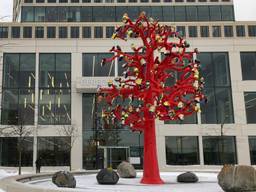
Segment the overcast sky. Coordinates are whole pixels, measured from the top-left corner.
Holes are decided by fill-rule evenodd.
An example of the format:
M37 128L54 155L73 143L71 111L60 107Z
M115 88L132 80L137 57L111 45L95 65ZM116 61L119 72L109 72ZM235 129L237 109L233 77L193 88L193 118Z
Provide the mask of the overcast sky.
M243 21L252 20L256 21L256 0L234 0L235 6L235 10L236 20L241 20ZM12 1L14 0L0 0L0 19L2 20L4 19L1 17L8 16L10 17L5 17L4 20L11 20L12 10Z

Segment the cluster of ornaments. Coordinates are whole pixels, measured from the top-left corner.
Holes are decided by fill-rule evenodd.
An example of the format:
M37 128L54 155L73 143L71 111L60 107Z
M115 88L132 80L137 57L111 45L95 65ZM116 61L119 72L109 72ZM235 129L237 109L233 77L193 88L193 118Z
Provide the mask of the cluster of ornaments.
M132 43L131 48L134 54L129 54L123 51L120 46L115 46L110 49L110 52L114 53L114 57L102 59L101 65L106 65L116 59L119 61L124 61L123 67L123 76L108 81L108 87L100 87L99 92L104 98L108 104L102 113L104 117L113 122L119 122L123 125L129 126L133 130L143 130L147 127L145 122L149 119L170 120L184 120L185 116L201 111L200 105L208 100L203 93L204 83L204 78L200 76L200 61L195 58L198 53L197 49L190 51L187 50L190 46L188 42L184 40L181 34L172 27L165 25L161 25L156 21L151 18L147 18L145 12L142 12L136 21L132 22L127 13L122 18L123 25L117 27L112 37L114 39L121 39L126 40L130 38L136 38L142 40L143 46L137 46Z

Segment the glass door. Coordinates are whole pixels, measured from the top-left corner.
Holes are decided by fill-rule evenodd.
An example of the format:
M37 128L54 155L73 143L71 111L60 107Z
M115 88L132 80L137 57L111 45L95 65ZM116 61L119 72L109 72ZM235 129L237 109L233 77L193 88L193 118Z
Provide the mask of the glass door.
M99 150L102 157L101 159L103 160L99 161L98 162L98 167L102 167L103 163L104 164L104 168L113 167L111 168L116 169L119 164L123 161L129 161L130 154L130 150L129 147L125 147L107 146L99 146Z

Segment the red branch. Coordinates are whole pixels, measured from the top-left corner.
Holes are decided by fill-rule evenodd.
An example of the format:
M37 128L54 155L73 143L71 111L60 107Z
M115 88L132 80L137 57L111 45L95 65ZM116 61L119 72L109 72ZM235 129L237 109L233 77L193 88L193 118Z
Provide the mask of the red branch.
M145 13L141 13L138 19L133 23L126 13L123 17L123 21L124 25L116 28L116 32L113 35L113 39L119 38L125 40L129 38L136 38L142 40L143 45L138 47L132 44L131 47L134 53L130 54L123 52L119 46L115 46L110 50L115 56L101 60L103 65L110 63L116 59L125 61L122 67L124 68L124 78L119 77L115 79L115 82L109 81L109 87L104 87L100 88L99 92L105 95L105 99L110 107L106 108L104 112L106 118L114 118L120 121L124 125L130 126L132 130L142 131L148 128L145 125L145 115L148 113L151 119L157 118L161 120L183 120L185 116L190 115L196 112L200 111L200 103L207 101L202 91L204 84L204 79L199 75L200 67L200 62L195 59L198 52L196 48L193 52L188 52L189 45L174 28L166 25L161 25L156 21L151 18L146 18ZM123 104L114 106L114 102L118 97L122 99ZM158 58L162 52L162 60Z

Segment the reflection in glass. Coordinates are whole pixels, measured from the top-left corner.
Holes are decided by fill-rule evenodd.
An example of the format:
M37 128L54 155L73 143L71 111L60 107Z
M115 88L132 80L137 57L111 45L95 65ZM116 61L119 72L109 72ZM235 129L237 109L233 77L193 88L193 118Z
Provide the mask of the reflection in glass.
M241 59L242 75L243 80L256 80L256 53L254 52L241 52L240 55Z
M114 62L110 63L105 64L107 65L101 66L101 62L103 58L108 58L112 56L112 54L110 53L84 53L83 56L83 76L114 76Z
M229 71L229 65L228 54L220 52L220 53L214 52L216 53L200 53L199 58L201 62L201 71L202 75L205 79L205 93L207 96L208 103L206 105L202 105L202 110L201 117L202 123L213 124L230 123L234 123L234 117L232 97L231 90L231 85Z
M70 164L70 153L69 149L70 143L70 137L38 137L38 157L43 157L42 166L69 166Z
M169 165L194 165L199 164L199 152L198 141L198 137L194 136L187 136L189 137L183 136L184 137L178 136L167 136L165 137L166 149L166 163Z
M136 157L140 159L140 164L133 164L137 168L142 168L143 146L143 134L139 133L132 132L122 127L120 127L120 123L116 122L113 124L106 121L102 116L102 108L106 104L105 102L95 103L95 94L83 94L83 157L83 165L85 169L96 169L104 167L104 158L106 161L107 157L104 155L103 148L105 148L106 152L111 149L112 153L112 160L117 162L111 162L114 167L119 160L118 155L121 155L117 152L123 152L124 147L127 148L130 157ZM116 149L119 147L120 150Z
M0 137L0 166L13 167L17 167L18 165L19 160L18 151L18 138L16 137ZM33 166L33 138L29 137L26 137L22 142L22 150L21 163L22 167L29 167Z
M249 136L249 141L250 155L251 165L255 165L256 163L256 136Z
M70 124L71 120L71 54L63 53L57 54L40 54L40 74L39 105L39 124L59 124L61 125L66 124Z
M246 112L247 123L250 124L255 124L256 122L255 113L256 115L256 92L245 92L244 95L245 104Z
M231 136L205 136L204 138L203 136L203 140L204 160L204 164L209 165L216 165L233 164L237 164L236 142L236 141L235 137Z
M215 37L221 37L221 27L219 26L212 26L212 36Z

